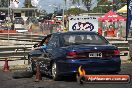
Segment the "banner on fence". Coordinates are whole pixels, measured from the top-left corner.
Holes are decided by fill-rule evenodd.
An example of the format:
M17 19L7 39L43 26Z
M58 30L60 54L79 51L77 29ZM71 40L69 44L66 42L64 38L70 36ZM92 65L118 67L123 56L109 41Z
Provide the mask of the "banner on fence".
M83 30L88 31L96 31L97 33L98 29L98 17L96 16L88 16L85 15L81 16L70 16L69 19L69 31Z

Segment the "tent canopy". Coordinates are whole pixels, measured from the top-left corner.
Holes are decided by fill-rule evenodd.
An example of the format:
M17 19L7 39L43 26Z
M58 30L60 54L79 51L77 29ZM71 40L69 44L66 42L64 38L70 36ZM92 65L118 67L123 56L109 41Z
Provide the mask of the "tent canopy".
M122 8L116 11L119 13L127 13L127 5L126 5L122 7Z
M110 10L109 12L102 16L97 19L102 22L108 21L109 22L110 22L123 20L123 21L127 20L123 17L118 15L112 11Z

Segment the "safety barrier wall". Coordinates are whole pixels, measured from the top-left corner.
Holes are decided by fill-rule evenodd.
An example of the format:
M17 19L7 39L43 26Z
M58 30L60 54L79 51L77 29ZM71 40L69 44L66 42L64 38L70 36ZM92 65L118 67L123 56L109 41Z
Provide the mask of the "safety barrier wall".
M0 41L2 41L0 45L0 60L4 60L6 58L9 60L14 60L19 59L17 60L22 59L27 59L28 53L29 53L31 49L34 44L40 42L44 37L44 35L37 35L31 34L15 33L8 34L6 33L0 33ZM9 39L8 37L9 35ZM2 43L3 42L5 43Z

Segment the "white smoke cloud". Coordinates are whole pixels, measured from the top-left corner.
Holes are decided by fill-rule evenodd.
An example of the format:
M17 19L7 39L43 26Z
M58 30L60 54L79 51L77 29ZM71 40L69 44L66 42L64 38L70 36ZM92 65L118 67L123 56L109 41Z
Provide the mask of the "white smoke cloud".
M38 6L39 1L37 0L31 0L31 2L32 6L36 6L34 7Z
M18 0L14 0L10 2L10 8L18 8L19 1Z

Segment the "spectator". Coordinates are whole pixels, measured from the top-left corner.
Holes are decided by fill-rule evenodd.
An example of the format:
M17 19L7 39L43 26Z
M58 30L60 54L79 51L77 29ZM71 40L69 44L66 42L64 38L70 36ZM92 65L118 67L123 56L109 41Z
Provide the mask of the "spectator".
M110 34L110 31L108 27L106 28L106 32L107 38Z
M12 23L11 28L11 30L14 30L14 23Z
M47 48L47 46L49 39L47 39L49 38L45 39L44 43L40 46L40 48L45 49Z
M122 30L123 30L121 25L120 24L117 30L116 37L117 37L121 38L122 36Z
M102 28L100 27L99 26L98 31L99 35L102 35Z
M113 37L115 36L115 30L113 26L110 26L109 31L110 29L109 33L110 31L110 36Z
M32 49L34 50L35 49L46 49L47 47L47 45L51 36L52 35L49 35L43 39L39 44L35 45L34 45Z
M115 30L113 26L111 27L112 35L115 36Z

